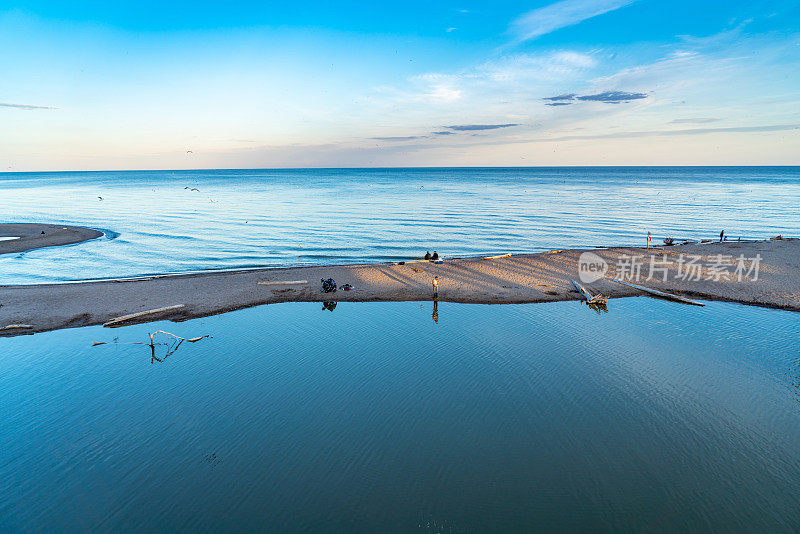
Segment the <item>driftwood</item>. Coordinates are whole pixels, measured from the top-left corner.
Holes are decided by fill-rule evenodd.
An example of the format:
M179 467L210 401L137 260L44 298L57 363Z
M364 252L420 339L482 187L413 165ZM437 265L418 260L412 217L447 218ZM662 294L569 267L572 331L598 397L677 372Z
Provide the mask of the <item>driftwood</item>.
M150 342L134 342L126 343L124 344L137 345L145 345L151 348L151 363L156 362L161 362L171 355L175 353L184 341L190 343L194 343L206 338L210 338L211 336L207 335L191 338L186 338L161 330L148 334ZM176 340L178 342L170 347L170 343L159 343L155 342L154 337L158 334L162 334L170 337ZM158 345L168 345L167 353L160 358L156 356L155 347ZM105 345L109 343L108 342L94 341L91 346Z
M308 284L308 280L296 280L294 281L261 281L257 282L257 285L297 285Z
M613 279L610 280L618 283L644 292L653 295L666 299L697 306L705 306L705 304L677 295L672 294L638 285L628 283Z
M103 324L104 327L112 327L121 323L144 316L150 315L177 309L184 307L184 304L169 306L135 313L114 318Z
M510 257L512 255L510 253L506 254L483 257L484 260L498 259Z
M33 325L25 324L10 324L6 326L1 328L0 329L1 330L22 329L28 329L33 328Z
M574 280L570 280L576 289L583 297L587 303L591 304L595 304L606 303L607 301L606 297L599 293L595 295L592 294L588 291L580 284Z

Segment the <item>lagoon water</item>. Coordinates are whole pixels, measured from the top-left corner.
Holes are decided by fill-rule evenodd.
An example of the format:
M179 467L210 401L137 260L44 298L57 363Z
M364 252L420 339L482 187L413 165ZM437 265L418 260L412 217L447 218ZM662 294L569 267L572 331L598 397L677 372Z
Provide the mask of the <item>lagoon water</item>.
M108 231L106 238L73 246L0 256L0 284L39 283L171 272L273 266L372 262L414 258L434 249L446 257L487 254L535 252L555 248L642 244L647 231L652 231L656 242L667 236L678 238L715 238L723 228L731 238L761 238L800 234L800 167L759 167L649 168L619 167L615 168L332 169L19 173L0 173L0 222L41 222L83 225Z
M206 531L217 530L390 532L681 531L693 530L793 532L800 521L800 324L797 313L720 303L699 308L643 298L614 300L602 316L576 302L495 306L440 303L435 324L430 303L341 303L330 313L317 302L270 305L182 323L157 323L113 329L93 327L0 339L0 451L0 531ZM149 347L129 344L160 328L188 337L211 334L213 338L185 345L165 358L167 347L159 346L153 361Z

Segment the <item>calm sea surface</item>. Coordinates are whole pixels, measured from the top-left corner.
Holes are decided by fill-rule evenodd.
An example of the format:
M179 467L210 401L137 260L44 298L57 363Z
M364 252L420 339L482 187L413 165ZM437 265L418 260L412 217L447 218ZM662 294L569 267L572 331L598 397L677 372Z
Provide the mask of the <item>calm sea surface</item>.
M434 532L643 531L796 532L800 516L800 314L713 302L704 309L642 298L611 301L609 314L598 315L576 302L495 306L440 304L438 324L433 322L431 303L340 303L331 313L315 302L270 305L182 323L155 323L111 330L95 327L0 339L0 531L111 531ZM143 340L158 327L185 336L214 335L164 357L168 347L158 347L154 361L148 346L126 344Z
M0 174L0 222L44 222L83 225L107 231L105 239L73 246L0 256L0 283L36 283L195 270L395 260L422 256L427 249L448 256L525 252L580 246L642 244L648 230L660 241L664 236L693 239L715 237L723 228L730 237L763 238L779 234L800 235L800 167L732 168L626 168L376 169L18 173Z

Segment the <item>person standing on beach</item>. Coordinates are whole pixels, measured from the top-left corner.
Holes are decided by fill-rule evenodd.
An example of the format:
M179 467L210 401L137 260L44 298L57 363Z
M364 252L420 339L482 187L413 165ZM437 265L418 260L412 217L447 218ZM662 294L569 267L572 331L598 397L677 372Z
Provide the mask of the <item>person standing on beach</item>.
M437 276L432 279L433 292L433 296L435 302L438 298L438 289L439 283L438 276Z
M724 241L723 240L724 235L724 231L723 229L720 233L720 242Z

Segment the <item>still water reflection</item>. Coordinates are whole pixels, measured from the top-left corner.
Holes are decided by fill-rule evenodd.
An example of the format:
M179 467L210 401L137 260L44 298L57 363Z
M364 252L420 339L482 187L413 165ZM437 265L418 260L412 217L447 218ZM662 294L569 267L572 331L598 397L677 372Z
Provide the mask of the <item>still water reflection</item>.
M420 303L339 303L332 314L315 302L273 305L182 323L158 323L114 329L84 328L0 340L0 447L0 514L2 530L136 530L415 531L448 532L612 529L670 531L692 529L793 531L800 520L800 374L800 314L718 303L699 308L640 298L613 301L612 314L595 314L577 302L496 306ZM127 344L149 340L148 333L160 328L187 338L214 335L152 360L150 346Z

